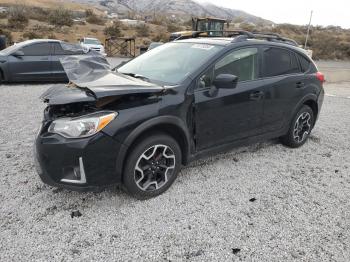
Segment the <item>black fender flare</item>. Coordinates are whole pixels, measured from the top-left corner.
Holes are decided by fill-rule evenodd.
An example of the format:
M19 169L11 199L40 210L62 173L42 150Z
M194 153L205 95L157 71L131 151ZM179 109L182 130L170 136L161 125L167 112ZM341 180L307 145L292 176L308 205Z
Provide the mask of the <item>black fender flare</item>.
M308 94L301 99L296 105L293 109L290 116L289 122L292 121L292 120L294 116L301 107L303 105L308 101L310 101L310 100L318 104L318 96L316 94L312 93L313 94Z
M124 141L122 146L117 157L117 162L116 166L117 170L116 170L118 178L122 179L122 174L124 166L128 151L135 140L143 134L149 130L157 126L162 125L171 125L175 126L180 130L182 134L180 134L184 139L185 144L185 148L181 148L184 153L184 157L183 162L187 163L190 157L191 153L191 139L186 125L182 119L178 117L174 116L159 116L154 118L153 118L146 121L141 124L130 133Z

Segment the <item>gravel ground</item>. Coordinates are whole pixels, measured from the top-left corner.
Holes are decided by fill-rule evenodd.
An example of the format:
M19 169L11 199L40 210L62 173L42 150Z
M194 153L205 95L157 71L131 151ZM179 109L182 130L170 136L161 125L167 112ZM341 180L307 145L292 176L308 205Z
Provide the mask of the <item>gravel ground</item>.
M333 96L326 96L320 118L309 140L302 148L293 150L282 146L275 140L236 149L227 153L198 161L183 169L174 185L164 195L144 202L133 199L117 188L109 189L100 193L79 193L55 189L43 184L37 175L33 164L32 143L41 119L44 106L37 98L49 85L22 85L0 86L0 124L0 261L185 261L350 261L350 138L350 83L326 85L326 93ZM71 217L72 211L80 211L81 217Z

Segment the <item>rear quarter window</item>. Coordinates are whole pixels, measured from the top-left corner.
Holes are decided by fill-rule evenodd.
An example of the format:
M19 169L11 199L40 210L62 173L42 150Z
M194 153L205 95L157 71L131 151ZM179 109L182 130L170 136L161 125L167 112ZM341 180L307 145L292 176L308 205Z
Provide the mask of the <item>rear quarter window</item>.
M61 43L55 42L54 44L53 42L54 48L54 54L57 55L80 55L84 54L83 48L79 45L65 43Z
M268 47L263 49L263 66L262 70L263 74L263 77L270 77L289 74L300 73L300 69L296 57L293 53L286 49L272 47Z
M304 73L308 71L309 71L311 63L310 60L299 54L297 54L297 56L299 60L301 68L301 71Z

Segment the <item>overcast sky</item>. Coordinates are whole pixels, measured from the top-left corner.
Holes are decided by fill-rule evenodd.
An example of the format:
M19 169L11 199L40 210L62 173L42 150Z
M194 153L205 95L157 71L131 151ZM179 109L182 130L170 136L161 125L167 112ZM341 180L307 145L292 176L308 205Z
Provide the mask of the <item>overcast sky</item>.
M198 2L209 2L221 6L227 7L244 11L249 13L272 21L278 23L307 24L309 20L311 10L314 10L312 22L313 25L336 25L345 28L350 28L350 0L287 0L289 1L283 0L195 0Z

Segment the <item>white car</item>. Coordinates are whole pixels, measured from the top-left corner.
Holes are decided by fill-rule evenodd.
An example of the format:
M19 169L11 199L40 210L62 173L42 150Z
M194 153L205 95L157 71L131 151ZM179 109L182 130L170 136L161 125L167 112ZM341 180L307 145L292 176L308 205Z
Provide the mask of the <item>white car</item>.
M84 37L86 38L81 39L80 43L83 47L88 48L91 50L92 50L96 51L100 53L104 56L108 56L107 55L105 52L104 46L102 44L98 39L94 38L90 38Z

